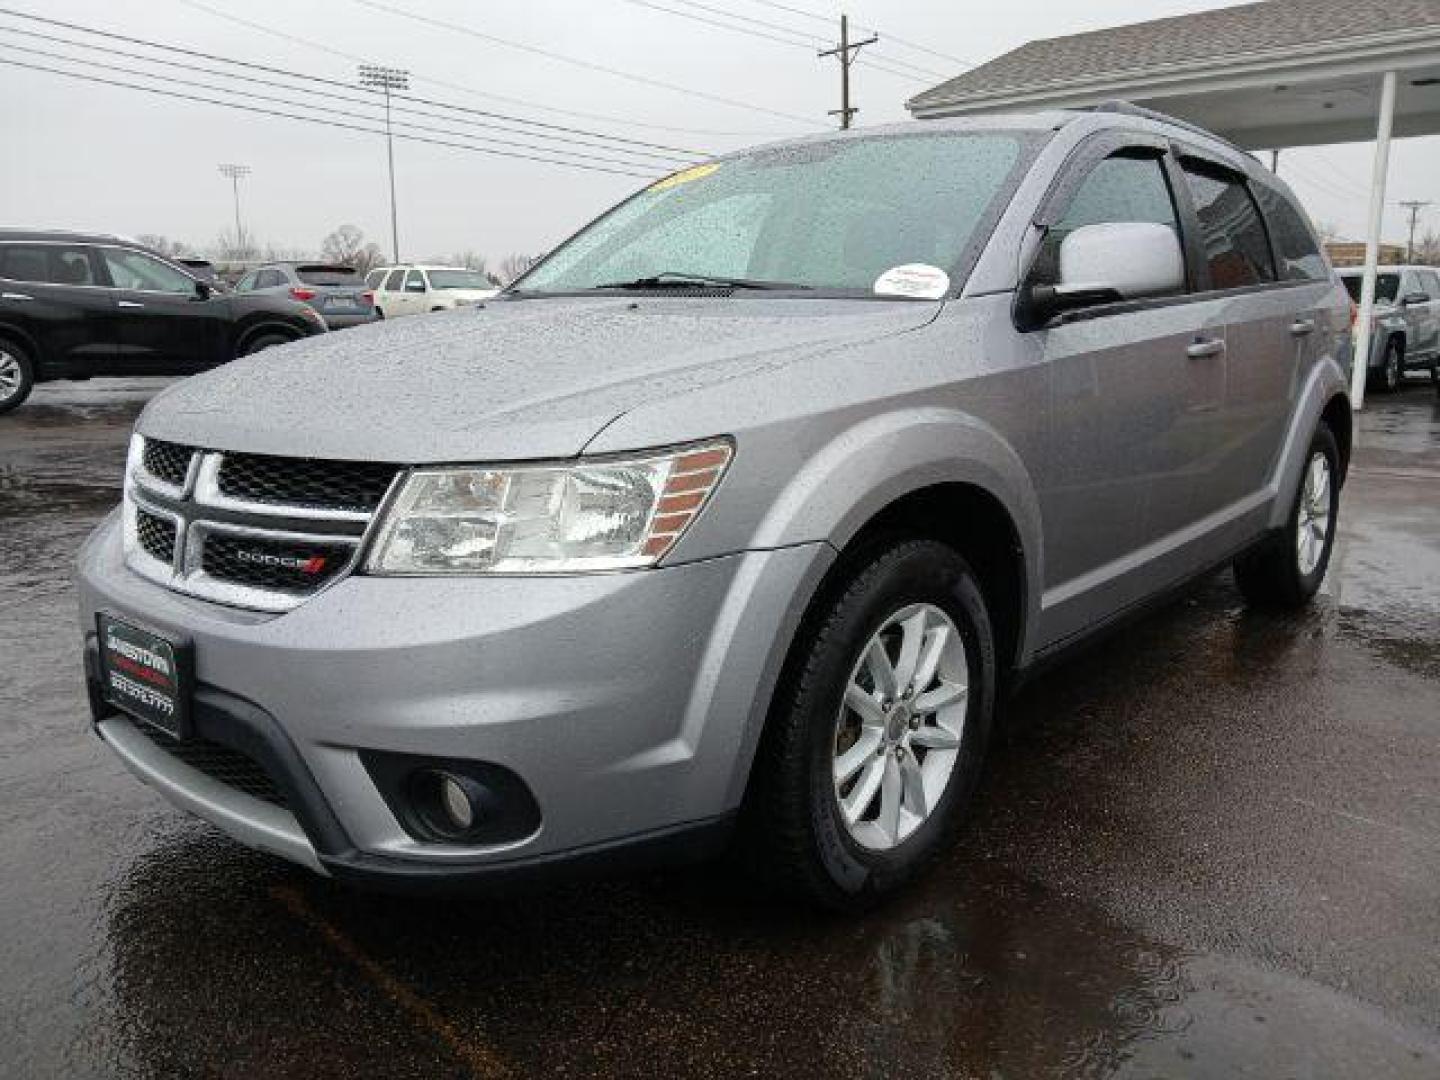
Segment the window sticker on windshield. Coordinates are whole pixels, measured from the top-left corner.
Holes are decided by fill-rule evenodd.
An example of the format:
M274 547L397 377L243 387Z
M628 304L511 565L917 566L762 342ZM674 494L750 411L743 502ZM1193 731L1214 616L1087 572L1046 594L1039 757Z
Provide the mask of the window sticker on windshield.
M878 277L873 286L873 292L877 295L933 299L943 298L949 290L950 280L947 273L933 265L916 263L897 266L887 270Z
M661 191L700 179L710 175L717 171L721 166L717 163L709 163L692 167L670 175L662 179L651 186L650 191Z

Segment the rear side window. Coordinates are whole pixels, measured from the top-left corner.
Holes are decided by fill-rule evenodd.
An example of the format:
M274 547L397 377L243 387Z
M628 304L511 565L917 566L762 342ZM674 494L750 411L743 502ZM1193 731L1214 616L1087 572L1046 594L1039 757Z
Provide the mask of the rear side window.
M260 271L256 279L255 288L260 289L283 287L288 283L284 272L277 269L268 269Z
M1434 271L1426 270L1416 272L1420 282L1420 289L1432 300L1440 299L1440 278Z
M41 284L80 285L97 285L93 264L86 248L55 245L17 245L0 245L0 276L10 280Z
M1221 290L1246 287L1276 281L1267 234L1258 209L1244 182L1237 177L1188 160L1182 166L1197 212L1201 228L1201 241L1210 270L1211 288Z
M1177 215L1160 159L1150 156L1116 155L1100 161L1081 184L1060 221L1047 231L1032 274L1032 282L1042 285L1058 284L1060 246L1066 237L1077 228L1095 224L1140 222L1164 224L1178 232Z
M1279 276L1282 281L1325 280L1328 276L1328 269L1313 232L1300 209L1282 193L1261 185L1258 188L1259 199L1267 221L1279 261Z
M373 290L380 288L383 281L387 274L386 270L380 269L369 271L365 279L366 287Z
M313 285L355 285L359 276L353 268L341 266L304 265L296 268L296 275L301 283Z
M384 291L396 292L401 290L402 286L402 282L406 272L402 267L391 271L385 284Z

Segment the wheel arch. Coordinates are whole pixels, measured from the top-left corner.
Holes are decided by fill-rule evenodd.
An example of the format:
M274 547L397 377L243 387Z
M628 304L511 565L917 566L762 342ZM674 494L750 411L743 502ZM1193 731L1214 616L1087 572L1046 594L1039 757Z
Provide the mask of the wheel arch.
M43 361L43 353L34 337L18 327L13 326L7 323L0 323L0 339L11 343L25 352L35 370L36 381L39 381L40 374L38 370Z
M283 335L290 341L299 340L303 335L294 327L286 323L272 319L264 319L242 327L237 334L233 351L235 359L244 356L247 348L257 337L271 333Z

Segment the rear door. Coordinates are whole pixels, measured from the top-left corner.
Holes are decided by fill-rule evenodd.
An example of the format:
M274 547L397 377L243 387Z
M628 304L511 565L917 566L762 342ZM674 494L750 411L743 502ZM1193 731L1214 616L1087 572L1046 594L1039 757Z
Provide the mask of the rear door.
M229 313L228 303L216 293L207 297L197 287L197 281L179 268L139 250L115 246L99 248L108 275L115 288L115 304L118 315L118 368L131 374L183 374L204 369L227 358L218 355Z
M118 331L113 296L93 251L82 244L48 243L7 243L0 246L0 322L12 326L39 347L40 374L50 376L106 374L115 363Z
M421 313L428 310L428 283L423 272L417 268L411 268L405 276L403 288L403 313L409 315Z
M1426 361L1440 350L1440 279L1433 270L1418 269L1413 272L1417 297L1422 294L1426 299L1411 306L1416 320L1423 323L1424 329L1421 347L1417 350L1411 350L1407 360Z
M1187 506L1175 508L1175 521L1244 513L1243 501L1259 498L1277 460L1298 384L1298 367L1306 351L1304 339L1318 330L1314 317L1303 313L1326 290L1312 288L1307 295L1302 284L1279 281L1269 235L1246 175L1213 158L1187 149L1180 163L1202 253L1205 295L1213 297L1225 325L1224 381L1212 438L1194 459L1185 486Z

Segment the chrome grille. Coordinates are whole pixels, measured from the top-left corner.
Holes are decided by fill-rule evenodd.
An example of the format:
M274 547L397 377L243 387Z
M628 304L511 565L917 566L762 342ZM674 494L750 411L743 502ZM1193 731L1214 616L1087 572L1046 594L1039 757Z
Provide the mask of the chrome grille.
M133 570L175 591L238 607L275 612L291 609L348 574L358 558L375 512L401 471L400 466L232 453L183 446L135 436L126 475L124 515L126 560Z

